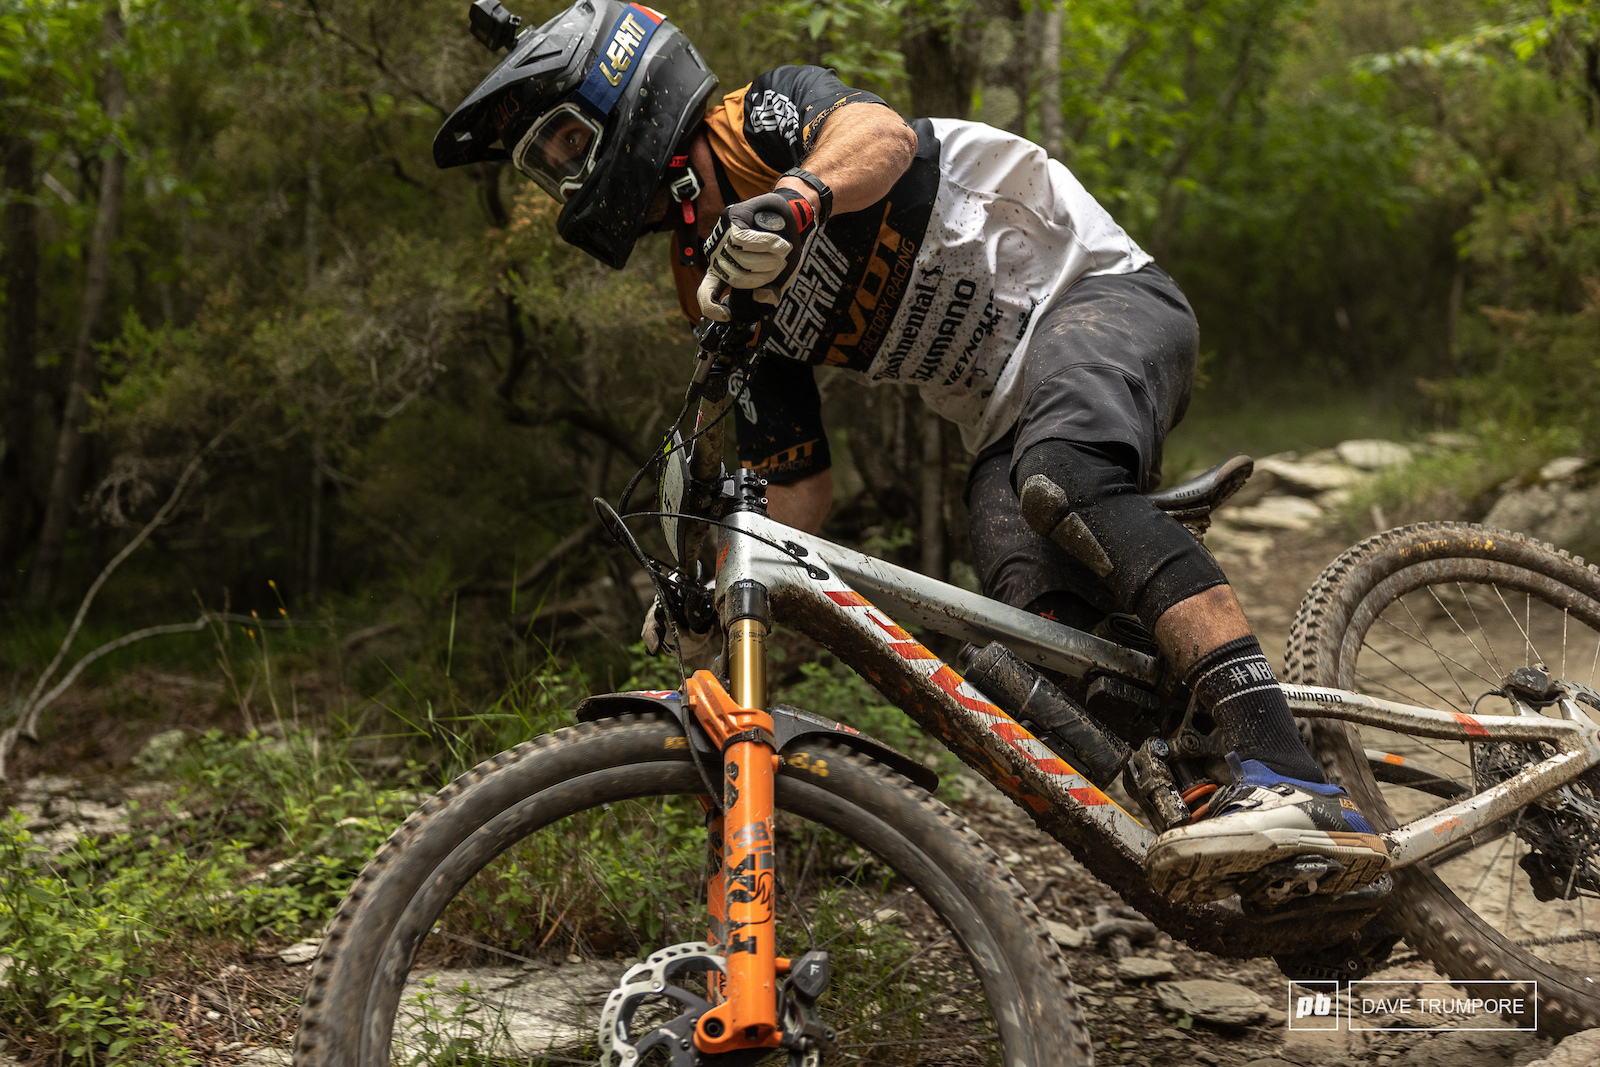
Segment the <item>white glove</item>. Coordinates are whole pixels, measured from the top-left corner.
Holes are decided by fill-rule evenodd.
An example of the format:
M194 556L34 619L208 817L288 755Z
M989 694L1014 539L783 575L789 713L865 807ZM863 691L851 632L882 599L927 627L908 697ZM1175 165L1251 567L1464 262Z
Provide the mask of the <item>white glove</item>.
M714 661L722 652L726 643L725 633L719 620L706 633L698 633L685 627L677 627L677 634L682 643L682 657L685 668L691 672L701 669L709 669ZM641 634L647 650L651 655L670 654L677 650L673 642L673 629L669 624L658 593L647 610Z
M756 303L777 306L782 291L803 258L807 243L816 230L816 214L801 194L785 189L755 197L726 208L707 241L708 271L696 294L703 314L716 321L729 321L731 309L717 299L727 289L754 290L752 296Z

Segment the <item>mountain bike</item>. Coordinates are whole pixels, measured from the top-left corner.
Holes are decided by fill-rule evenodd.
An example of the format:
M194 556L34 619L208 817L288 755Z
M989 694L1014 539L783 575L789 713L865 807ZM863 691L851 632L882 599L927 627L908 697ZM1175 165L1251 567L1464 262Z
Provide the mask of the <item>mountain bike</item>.
M772 521L758 475L723 468L723 419L760 360L752 326L728 323L704 331L684 411L657 456L657 507L626 515L597 499L605 524L650 574L673 631L726 632L725 654L672 691L618 693L583 700L572 725L486 760L424 803L371 859L330 924L305 992L295 1052L296 1065L489 1062L732 1064L1089 1064L1092 1044L1062 953L1027 893L995 853L936 796L934 772L848 724L768 700L768 637L778 623L812 639L861 676L1158 927L1197 949L1229 957L1273 957L1289 978L1355 980L1383 964L1400 942L1458 982L1509 981L1550 1035L1600 1024L1586 901L1600 895L1600 570L1521 535L1450 522L1410 526L1365 539L1331 563L1304 599L1290 634L1285 693L1317 758L1384 834L1394 869L1363 889L1329 894L1332 861L1305 856L1264 868L1212 905L1175 904L1151 890L1141 859L1157 833L1188 818L1194 801L1223 781L1227 740L1141 635L1114 616L1093 633L1073 629ZM1250 476L1250 460L1239 457L1151 498L1202 536L1212 511ZM628 522L659 520L670 560L647 554ZM966 644L954 669L906 626ZM532 1023L517 1008L562 1004ZM460 960L493 961L499 970L458 970Z

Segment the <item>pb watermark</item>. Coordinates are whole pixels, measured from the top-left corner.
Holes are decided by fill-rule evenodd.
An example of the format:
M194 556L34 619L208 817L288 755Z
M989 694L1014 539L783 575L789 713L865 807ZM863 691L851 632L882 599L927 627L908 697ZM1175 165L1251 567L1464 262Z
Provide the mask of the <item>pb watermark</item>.
M1538 1031L1537 982L1489 981L1472 983L1470 995L1448 981L1367 980L1352 982L1342 995L1338 981L1294 981L1288 984L1288 1025L1291 1030L1339 1030L1347 1019L1350 1030L1423 1031L1509 1029Z
M1307 981L1289 984L1289 1029L1294 1030L1339 1030L1341 1025L1341 1015L1339 997L1339 983L1335 981Z

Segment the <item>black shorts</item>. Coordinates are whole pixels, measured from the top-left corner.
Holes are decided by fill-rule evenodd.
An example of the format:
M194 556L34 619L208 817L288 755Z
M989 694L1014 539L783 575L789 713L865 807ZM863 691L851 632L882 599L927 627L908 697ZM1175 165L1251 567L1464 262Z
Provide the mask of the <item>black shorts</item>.
M1122 610L1091 570L1025 524L1011 476L1016 461L1034 444L1053 439L1096 445L1119 458L1140 490L1149 491L1159 485L1163 441L1185 412L1193 385L1198 354L1198 328L1192 309L1176 284L1162 269L1150 264L1134 274L1097 276L1078 281L1043 313L1024 358L1022 407L1017 422L1003 439L983 450L971 468L967 489L972 544L985 595L1014 606L1027 607L1046 593L1071 592L1083 601L1081 617L1060 621L1092 626L1091 616Z

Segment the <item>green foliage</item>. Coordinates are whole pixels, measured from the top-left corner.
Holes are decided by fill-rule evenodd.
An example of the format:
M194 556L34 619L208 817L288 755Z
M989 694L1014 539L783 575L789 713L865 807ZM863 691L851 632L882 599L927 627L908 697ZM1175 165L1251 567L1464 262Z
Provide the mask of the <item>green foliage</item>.
M1487 341L1495 350L1495 364L1484 373L1470 377L1427 383L1436 397L1479 418L1496 419L1521 432L1556 436L1591 453L1600 450L1600 317L1600 277L1589 281L1592 296L1586 308L1572 314L1485 308L1482 313L1495 332Z
M911 0L775 0L744 18L744 26L772 27L777 31L768 38L769 47L789 56L832 67L849 84L871 90L891 99L904 94L904 56L894 45Z
M923 736L918 726L899 709L886 701L865 679L838 662L829 654L824 653L819 660L799 664L800 679L785 686L774 695L774 699L838 720L894 747L928 761L936 760L933 754L940 748Z
M59 1043L64 1064L200 1063L177 1041L173 1024L157 1020L142 992L143 982L156 971L156 946L184 925L210 932L226 908L222 898L228 887L219 867L196 863L149 840L123 834L103 844L82 840L60 855L53 855L24 828L26 818L13 812L0 822L0 863L8 873L0 882L0 955L6 964L0 974L0 1030L12 1039L45 1037Z

